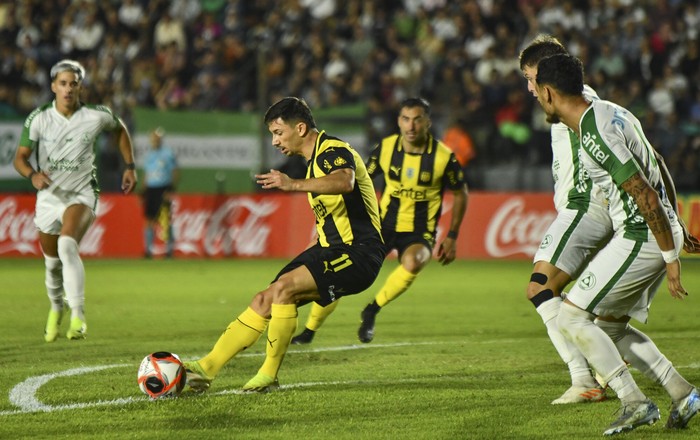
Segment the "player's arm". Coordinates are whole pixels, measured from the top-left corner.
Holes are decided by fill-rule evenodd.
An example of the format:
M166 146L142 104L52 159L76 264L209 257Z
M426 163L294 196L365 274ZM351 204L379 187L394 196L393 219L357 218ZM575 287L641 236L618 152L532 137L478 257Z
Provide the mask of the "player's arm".
M466 211L468 203L468 190L466 184L461 189L452 191L453 197L452 217L449 230L458 233Z
M129 194L136 186L137 180L135 169L133 144L127 128L121 119L118 119L119 124L116 131L117 140L120 152L124 161L127 165L122 177L122 189L125 194Z
M684 248L686 252L693 253L700 253L700 240L689 232L679 213L677 202L677 194L675 188L674 182L662 156L654 149L654 154L659 167L664 185L666 189L668 199L677 215L679 223L683 229L684 237Z
M452 191L453 197L453 205L449 231L446 237L439 246L437 255L440 263L444 265L448 264L456 258L456 242L460 227L466 211L468 200L468 190L461 165L457 161L454 153L451 153L447 168L443 178L443 188L448 188Z
M664 256L667 268L668 287L671 295L677 298L681 298L687 294L681 284L680 275L680 261L676 252L670 222L662 204L659 195L649 183L641 172L637 172L622 183L622 189L632 196Z
M446 265L452 262L456 257L456 242L460 227L465 214L468 202L468 191L465 183L460 189L452 190L453 198L453 203L452 212L449 230L446 237L439 246L437 255L439 263Z
M273 169L268 173L256 175L257 183L261 185L263 189L279 189L283 191L298 192L309 192L319 194L344 194L352 192L355 182L355 173L353 169L349 168L341 168L332 171L328 174L322 177L307 179L293 179L284 173Z
M29 147L21 145L17 148L13 164L18 173L31 181L33 187L38 190L46 188L51 184L50 178L42 171L38 171L34 169L29 160L33 150Z

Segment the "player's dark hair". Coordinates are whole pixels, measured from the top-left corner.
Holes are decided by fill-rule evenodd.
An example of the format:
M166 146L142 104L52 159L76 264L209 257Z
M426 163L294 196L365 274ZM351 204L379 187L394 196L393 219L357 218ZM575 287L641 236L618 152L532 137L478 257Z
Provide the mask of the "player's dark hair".
M310 109L306 102L303 99L295 97L286 97L269 107L264 116L264 123L267 125L279 118L285 122L293 124L297 122L305 122L309 128L316 128L316 124Z
M429 102L425 99L417 97L411 97L413 98L408 98L402 101L398 109L421 107L424 111L427 116L430 116L431 112L431 108Z
M537 64L537 71L536 82L538 86L548 85L565 95L572 96L580 95L583 88L583 66L580 60L573 56L566 54L559 54L544 58Z
M520 68L522 70L526 67L535 67L542 58L558 54L566 54L568 53L562 44L554 36L546 34L540 34L524 49L521 52L519 56Z

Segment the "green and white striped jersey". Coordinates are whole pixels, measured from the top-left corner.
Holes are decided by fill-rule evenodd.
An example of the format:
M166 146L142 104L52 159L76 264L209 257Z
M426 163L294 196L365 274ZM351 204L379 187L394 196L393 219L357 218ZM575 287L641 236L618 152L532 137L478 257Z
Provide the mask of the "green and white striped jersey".
M34 110L25 121L20 140L20 146L28 147L33 150L39 169L45 172L53 182L48 191L74 191L79 192L91 185L96 191L95 144L101 132L105 130L114 130L119 127L119 121L108 107L97 105L82 105L69 119L57 112L54 101Z
M652 147L643 132L640 121L628 110L612 102L594 99L579 121L581 154L582 161L594 183L602 189L609 202L609 210L615 231L624 231L624 237L639 241L647 241L653 237L633 198L621 188L622 184L637 172L641 172L656 191L660 194L661 200L673 225L677 222L675 213L668 199L657 160Z
M579 141L575 133L562 122L551 125L552 149L553 158L552 165L552 173L554 181L554 202L556 210L571 209L588 212L596 218L603 222L608 223L607 203L601 189L593 184L586 170L581 162L580 154ZM599 99L595 91L586 85L583 92L584 96L590 101Z

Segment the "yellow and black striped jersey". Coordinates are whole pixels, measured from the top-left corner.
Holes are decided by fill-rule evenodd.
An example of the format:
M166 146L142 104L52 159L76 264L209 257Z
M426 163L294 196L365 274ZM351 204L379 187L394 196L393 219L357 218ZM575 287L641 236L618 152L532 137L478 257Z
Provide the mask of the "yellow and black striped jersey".
M308 193L308 199L316 218L316 226L320 245L324 247L339 244L355 244L370 241L382 242L378 206L374 187L361 156L347 143L337 138L329 136L322 130L317 139L313 155L307 166L306 178L320 178L338 169L351 168L355 173L355 184L352 193L335 195Z
M458 190L465 185L463 171L454 154L446 145L429 135L426 150L422 153L408 153L403 148L400 135L395 134L385 138L381 142L372 152L367 163L367 169L372 178L383 173L386 185L380 200L380 209L383 229L399 232L434 233L441 213L443 193L445 189Z

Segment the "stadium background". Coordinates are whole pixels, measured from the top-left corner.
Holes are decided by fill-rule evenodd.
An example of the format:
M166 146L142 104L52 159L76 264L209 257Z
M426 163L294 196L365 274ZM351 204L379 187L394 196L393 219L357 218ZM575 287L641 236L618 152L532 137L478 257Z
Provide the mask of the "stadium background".
M540 32L554 33L586 66L587 80L601 95L631 109L643 121L647 136L667 161L681 196L682 215L695 235L700 235L700 1L569 0L565 1L327 0L240 1L232 0L157 0L153 1L25 0L0 3L0 255L39 255L31 220L33 205L32 188L14 172L11 164L24 117L35 107L51 99L48 70L57 60L68 57L80 60L88 69L83 101L109 105L130 126L137 150L137 165L147 146L147 132L159 125L167 130L166 142L176 149L183 169L175 220L177 234L179 255L287 256L296 252L299 238L310 235L311 221L295 197L258 195L251 174L273 166L297 173L301 163L274 153L260 121L264 108L284 95L299 95L309 102L322 128L349 141L364 155L379 138L395 130L396 104L407 96L422 95L433 104L434 132L441 137L450 132L471 142L472 153L465 168L473 194L460 243L460 257L529 257L552 213L549 134L540 109L528 93L518 68L517 53ZM94 256L138 256L142 254L139 198L117 195L122 167L115 145L106 137L100 140L98 169L103 193L101 213L82 252ZM254 231L271 230L265 241ZM117 251L104 241L113 236ZM295 226L287 231L281 225L286 221Z

